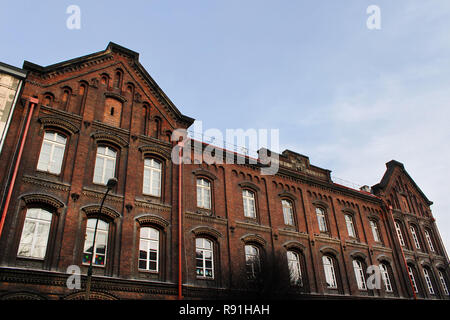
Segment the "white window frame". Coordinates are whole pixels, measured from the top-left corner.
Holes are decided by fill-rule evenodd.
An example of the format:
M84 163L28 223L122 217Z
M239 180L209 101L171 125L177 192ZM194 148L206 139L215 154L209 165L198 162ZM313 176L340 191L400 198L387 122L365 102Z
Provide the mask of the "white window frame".
M357 259L353 259L353 266L356 279L358 288L360 290L367 290L366 281L364 274L364 270L363 265L361 261Z
M197 207L210 210L211 208L211 182L204 178L197 178Z
M144 161L143 187L143 194L150 195L150 196L159 197L161 196L162 174L162 163L154 158L145 158ZM158 179L155 183L154 177L156 173ZM155 188L158 192L153 192ZM154 184L157 184L156 189L154 185Z
M353 219L353 215L347 214L344 215L347 229L348 233L349 236L355 238L356 238L356 232L354 223Z
M285 225L295 226L294 219L294 214L293 205L292 201L286 199L282 199L282 206L284 221Z
M297 252L289 250L288 252L287 250L287 259L289 271L291 285L297 285L301 287L303 286L302 273L300 260L300 256Z
M443 274L439 269L438 272L438 273L441 284L444 291L445 295L449 295L449 291Z
M333 289L337 289L337 282L336 277L333 260L332 258L326 255L325 254L322 258L322 259L327 287Z
M327 222L326 219L326 215L325 210L319 207L315 207L317 208L315 209L318 223L320 233L321 232L328 232Z
M417 235L416 228L412 225L410 225L410 231L412 235L415 245L417 249L421 249L420 243Z
M256 279L256 278L259 274L261 270L260 252L259 248L253 245L245 245L245 256L246 268L247 278L250 279ZM249 271L250 268L250 273Z
M154 228L145 226L140 228L139 249L138 266L139 270L146 271L155 272L159 272L159 263L160 253L159 255L160 234L159 230ZM140 267L140 261L144 261L146 266L144 269ZM145 259L140 256L141 251L145 251L146 255ZM156 264L156 268L152 269L150 266L152 261ZM156 253L156 259L151 259L151 253ZM143 234L147 232L147 235Z
M416 293L418 293L418 288L415 280L414 273L411 267L408 264L407 269L408 267L408 273L410 277L411 281L413 285L414 291Z
M243 202L244 212L244 216L247 217L252 218L256 218L256 206L255 193L252 191L245 189L242 192Z
M116 169L117 151L110 147L103 145L98 145L97 148L95 164L94 169L93 183L97 184L106 185L107 181L111 178L115 178ZM112 176L106 176L106 165L108 160L113 161L113 172ZM96 180L97 175L97 168L99 168L98 170L101 170L101 180ZM104 154L99 153L101 149L105 149ZM108 154L110 150L113 154L114 152L114 156Z
M198 278L214 279L214 242L206 238L195 238L196 248L196 273ZM206 265L209 260L211 264L211 267L207 267ZM201 262L201 266L197 266L198 262ZM210 274L209 276L207 270L210 270ZM199 272L200 269L200 274Z
M95 241L95 247L93 251L91 259L97 256L103 256L104 260L103 264L97 263L95 259L92 264L93 266L102 267L106 266L108 250L109 225L106 221L96 218L89 218L86 222L86 226L85 239L83 251L83 265L89 265L89 260L85 259L87 255L91 254L87 249L89 249L88 245L92 246L93 241L94 237L95 227L89 227L89 221L90 219L95 226L96 219L98 222L97 231ZM98 253L98 250L101 245L105 245L105 253ZM103 236L107 243L100 243L98 239ZM93 239L89 239L91 234Z
M435 251L431 237L431 236L428 231L429 230L425 230L425 236L427 240L428 244L429 247L432 252L436 252Z
M403 235L400 224L398 223L400 222L394 221L394 223L398 238L401 245L401 246L405 246L405 242L403 236Z
M423 268L423 270L425 281L427 285L428 290L431 295L434 295L435 293L432 283L430 275L427 268Z
M372 220L369 220L369 221L371 228L373 237L375 242L381 242L381 237L379 231L378 225L376 221Z
M17 253L18 257L30 258L43 260L46 254L48 243L52 218L52 213L48 211L41 208L29 208L27 210ZM30 241L27 239L25 237L24 231L27 225L34 225L33 230ZM46 240L42 243L42 247L45 248L40 255L37 246L38 238L42 238ZM21 254L21 251L23 251L24 247L29 245L30 247L29 254ZM30 217L33 213L38 217Z
M383 263L382 262L379 266L384 284L385 286L385 291L390 293L393 292L392 284L391 283L389 274L389 270L387 265Z
M58 175L61 173L62 166L64 158L65 151L65 147L67 142L66 136L54 131L45 131L43 141L41 147L37 166L37 170L40 171L47 172ZM50 152L49 156L48 163L44 163L43 156L43 150L46 145L50 147ZM62 154L60 159L55 159L55 149L61 149ZM58 141L58 138L63 138L64 142ZM55 165L57 168L53 168Z

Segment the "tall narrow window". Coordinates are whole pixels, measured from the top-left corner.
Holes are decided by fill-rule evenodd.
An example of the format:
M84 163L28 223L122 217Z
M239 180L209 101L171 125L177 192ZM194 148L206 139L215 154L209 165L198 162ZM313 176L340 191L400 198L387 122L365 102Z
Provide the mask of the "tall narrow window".
M425 236L430 249L432 252L436 252L435 251L432 240L431 236L428 230L425 230Z
M364 271L362 262L356 259L354 259L353 262L353 266L357 283L358 289L361 290L365 290L367 289L364 275Z
M259 249L256 247L252 245L246 245L245 248L245 254L246 268L247 278L250 279L256 279L256 278L259 274L261 270Z
M98 146L95 165L93 182L99 184L106 184L109 179L115 177L116 156L116 152L109 147L105 146Z
M381 242L381 238L380 236L377 222L373 220L371 220L369 221L372 232L373 237L375 242Z
M159 231L153 228L149 227L142 227L140 230L139 256L139 269L142 270L158 272L159 260Z
M282 205L284 220L285 224L293 226L294 224L293 206L291 201L287 200L282 200Z
M158 197L160 197L161 193L161 179L162 167L161 163L153 159L145 159L144 162L143 188L143 193L146 194Z
M429 270L426 268L424 268L423 271L425 279L429 293L433 295L435 294L431 279Z
M417 293L418 293L418 288L416 283L413 269L408 264L408 273L411 280L411 282L413 286L414 292Z
M210 182L205 179L201 178L200 178L198 179L197 180L197 207L207 209L211 209L211 189Z
M446 280L443 274L439 269L438 272L438 273L441 284L444 291L445 295L449 295L449 291L447 285Z
M302 279L302 275L299 254L293 251L287 251L287 257L289 272L290 278L290 282L292 285L303 286Z
M244 215L246 217L255 218L256 216L255 200L255 196L254 193L248 190L243 190L242 195L243 195Z
M410 229L415 245L415 246L417 249L421 249L418 237L416 231L415 227L411 225L410 224Z
M34 258L41 259L45 258L52 216L52 214L44 209L36 208L30 208L27 210L17 255L17 256L22 257Z
M318 222L320 232L327 232L327 226L325 212L322 208L316 208L316 214Z
M210 278L214 278L214 271L213 248L213 241L203 238L196 238L196 273L198 277Z
M332 258L328 256L323 256L322 261L323 259L323 263L324 269L326 282L328 288L337 288L337 283L336 278L335 271Z
M43 171L49 172L55 174L60 174L63 160L66 142L66 138L62 135L58 133L49 131L44 133L44 139L41 147L40 154L37 167L38 170Z
M345 220L347 228L348 234L351 237L356 238L356 234L354 225L353 218L351 215L346 214L345 216Z
M401 245L401 246L405 246L405 244L402 231L399 222L395 221L395 227L398 237L399 241Z
M379 266L382 278L384 283L386 293L387 292L393 292L392 284L391 283L389 274L389 270L387 265L383 263L382 262Z
M91 219L93 218L87 220L85 239L83 254L83 264L89 264L92 258L92 255L94 255L93 265L104 266L106 262L107 249L108 233L109 225L105 221L98 219ZM94 238L95 226L98 221L96 237L95 240L95 248L93 248L93 242Z

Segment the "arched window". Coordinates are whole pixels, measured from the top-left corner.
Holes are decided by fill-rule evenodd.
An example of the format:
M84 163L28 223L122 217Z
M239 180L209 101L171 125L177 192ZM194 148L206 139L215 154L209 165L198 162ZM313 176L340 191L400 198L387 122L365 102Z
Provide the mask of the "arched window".
M358 259L353 259L353 266L357 284L359 290L365 290L367 289L366 282L365 278L364 271L363 263Z
M381 242L381 238L377 221L373 220L369 220L370 225L373 237L375 242Z
M319 230L321 232L326 232L328 231L326 217L325 210L319 207L315 207L317 208L315 209L318 222Z
M261 271L261 267L260 254L259 248L253 245L245 245L245 255L246 269L247 279L251 280L256 279L259 275Z
M144 161L143 187L143 193L149 195L157 197L161 197L161 185L162 167L162 163L152 158L145 158Z
M66 142L66 137L56 132L51 131L47 131L44 133L44 137L40 152L37 168L37 170L42 171L49 172L55 174L60 174L63 161L64 154Z
M302 286L303 286L302 273L301 266L300 257L298 253L290 250L291 251L287 251L287 259L289 271L291 285Z
M356 238L356 233L353 218L353 216L349 214L346 214L344 215L347 229L349 237Z
M295 226L294 225L294 218L293 205L291 201L289 200L283 199L282 202L282 206L284 221L285 225Z
M389 274L390 272L390 266L383 262L379 266L385 289L386 292L393 292L393 289Z
M203 178L198 178L197 181L197 207L207 209L211 209L211 185L209 181Z
M431 276L431 271L428 267L424 267L423 270L423 272L425 280L428 290L431 295L434 295L435 293Z
M255 196L254 192L250 191L251 190L244 189L242 192L243 200L244 212L244 216L247 217L252 218L256 218Z
M72 92L72 90L68 87L64 87L63 90L62 98L61 99L62 105L62 109L66 111L68 110L69 102L70 104L70 99Z
M196 238L196 273L197 277L203 278L207 278L214 279L214 264L213 243L211 240L204 238Z
M101 145L97 147L97 152L94 173L94 177L93 182L98 184L102 184L106 185L107 181L111 178L115 177L116 158L117 154L115 150L108 146L101 146Z
M43 259L45 258L49 236L52 217L51 213L41 208L29 208L27 211L18 249L17 256L20 257Z
M444 294L448 296L449 295L449 291L448 289L446 277L444 276L444 272L440 270L438 270L438 274L440 282L444 292Z
M328 288L337 289L337 285L336 274L334 265L333 258L325 254L322 258L325 276L326 283Z
M429 248L432 252L436 252L435 251L433 244L432 238L429 231L427 230L425 230L425 235Z
M158 230L154 228L148 227L141 227L140 230L139 255L139 262L138 260L139 269L142 270L158 272L159 270L159 241L160 234Z
M92 258L92 255L94 255L93 265L100 266L105 266L106 262L109 224L102 220L95 218L89 218L87 221L85 239L84 247L83 252L83 258L82 260L83 264L89 264ZM97 230L95 238L95 248L93 248L94 243L94 235L96 226L97 224Z
M421 248L418 236L416 230L416 228L412 225L410 225L410 230L412 237L414 241L415 246L417 249L421 249Z
M401 222L395 221L394 223L398 238L399 242L400 242L401 246L405 246L406 245L404 239L402 229L400 223Z
M48 93L44 95L42 104L45 106L49 106L51 107L53 103L54 99L54 96L50 93Z
M415 272L412 266L408 265L408 272L413 288L415 293L416 293L420 292L418 290L417 282L416 284Z

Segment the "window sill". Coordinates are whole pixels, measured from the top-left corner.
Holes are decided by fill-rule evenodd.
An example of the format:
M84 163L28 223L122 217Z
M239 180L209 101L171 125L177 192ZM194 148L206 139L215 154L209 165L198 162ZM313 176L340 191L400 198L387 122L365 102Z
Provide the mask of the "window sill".
M208 277L196 276L196 279L199 280L213 281L215 280L214 277L210 278L212 277Z

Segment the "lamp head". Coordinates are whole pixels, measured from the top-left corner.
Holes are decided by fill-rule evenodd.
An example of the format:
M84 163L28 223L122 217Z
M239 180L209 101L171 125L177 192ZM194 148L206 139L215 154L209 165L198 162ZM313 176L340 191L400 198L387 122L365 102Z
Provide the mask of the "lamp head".
M116 178L110 178L107 182L107 188L110 189L114 188L117 185L118 181Z

